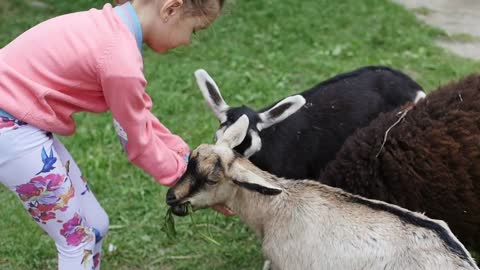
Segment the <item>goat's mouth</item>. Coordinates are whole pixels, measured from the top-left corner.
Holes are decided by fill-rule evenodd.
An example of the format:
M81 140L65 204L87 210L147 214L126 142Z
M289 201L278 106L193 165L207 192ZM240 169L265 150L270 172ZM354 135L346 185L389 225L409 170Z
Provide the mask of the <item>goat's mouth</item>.
M169 201L167 201L167 204L171 206L170 207L171 211L174 215L183 217L189 214L193 211L193 206L190 201L186 198L185 198L181 200Z
M171 206L171 210L174 215L181 216L185 216L189 214L189 203L182 203L184 204L180 204Z
M186 203L171 205L171 211L174 215L178 216L183 217L187 215L196 208L189 203L191 202L186 202ZM223 204L216 204L212 206L211 207L211 208L220 213L221 213L226 216L234 216L235 212L230 209L230 208Z

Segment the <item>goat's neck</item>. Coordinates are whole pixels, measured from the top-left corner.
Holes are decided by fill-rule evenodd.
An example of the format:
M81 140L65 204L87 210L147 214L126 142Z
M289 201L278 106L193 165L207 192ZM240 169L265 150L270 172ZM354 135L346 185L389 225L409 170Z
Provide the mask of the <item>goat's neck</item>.
M336 220L332 216L339 213L331 210L337 208L341 204L348 204L352 195L331 187L313 181L295 180L288 180L277 177L261 170L248 162L242 162L242 166L252 172L268 181L270 181L282 189L282 193L278 195L265 195L242 187L238 187L234 195L227 204L240 218L260 236L263 237L265 228L280 221L283 225L286 220L293 220L299 215L309 215L319 226L328 215L332 220ZM315 209L312 209L312 200L317 205ZM332 225L327 223L326 226Z
M284 198L287 195L285 191L278 195L266 195L241 187L237 187L237 190L231 200L227 202L227 206L237 214L243 222L247 224L251 229L255 231L258 236L263 237L264 230L264 226L273 221L278 215L278 211L289 211L283 207ZM264 172L261 170L253 166L249 166L248 169L260 176L273 178L273 176Z
M264 237L264 228L276 223L283 219L292 220L299 215L309 215L319 223L322 217L330 216L334 220L331 216L338 213L330 210L337 208L339 204L348 203L352 195L346 193L340 190L312 181L295 180L296 181L279 178L260 169L249 162L244 160L241 165L245 168L282 189L282 193L278 195L265 195L242 187L238 187L235 193L227 204L240 218L260 236ZM312 200L316 202L317 208L311 209ZM286 223L284 220L279 223Z
M279 195L265 195L239 187L235 195L227 206L233 210L240 218L245 223L253 230L255 231L258 236L263 237L264 233L264 226L276 216L277 211L279 211L281 202Z

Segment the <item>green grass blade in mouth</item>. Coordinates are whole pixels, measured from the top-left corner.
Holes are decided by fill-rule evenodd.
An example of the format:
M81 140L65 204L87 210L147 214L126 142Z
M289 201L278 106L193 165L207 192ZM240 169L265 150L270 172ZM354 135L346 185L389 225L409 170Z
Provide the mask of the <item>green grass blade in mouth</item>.
M176 238L177 234L177 232L175 228L175 222L172 207L170 207L167 211L167 212L164 218L164 222L162 227L161 230L166 233L167 236L171 239L172 239ZM191 204L190 203L186 203L186 204L180 206L185 207L187 215L190 215L193 224L193 215L192 217L193 212L193 208Z
M165 232L169 239L170 238L171 239L176 238L177 234L175 227L175 223L172 211L172 208L169 208L165 216L163 226L161 230Z

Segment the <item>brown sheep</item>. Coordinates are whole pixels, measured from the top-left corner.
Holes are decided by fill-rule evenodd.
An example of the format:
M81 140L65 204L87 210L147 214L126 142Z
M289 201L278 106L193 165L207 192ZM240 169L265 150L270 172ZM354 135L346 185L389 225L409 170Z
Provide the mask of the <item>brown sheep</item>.
M380 115L368 126L358 130L348 138L334 160L326 166L319 180L328 185L341 188L348 192L398 205L414 211L421 212L432 218L445 220L453 231L466 246L479 250L480 246L480 75L471 75L463 79L439 88L417 104Z

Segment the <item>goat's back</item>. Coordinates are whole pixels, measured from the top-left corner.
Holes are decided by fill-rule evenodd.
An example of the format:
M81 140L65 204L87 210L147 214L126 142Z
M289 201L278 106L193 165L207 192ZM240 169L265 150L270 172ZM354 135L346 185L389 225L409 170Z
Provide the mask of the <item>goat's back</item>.
M420 214L411 212L396 206L351 195L340 190L320 185L316 182L308 181L296 181L295 185L287 182L286 194L271 208L279 212L272 215L265 225L263 246L265 254L281 269L439 269L475 269L472 258L451 232L444 222L430 219Z
M389 111L406 103L414 100L419 91L423 88L403 73L386 67L378 66L369 66L350 72L341 74L323 82L302 93L306 100L306 105L297 112L282 122L264 130L260 134L262 138L262 149L249 159L261 168L276 175L292 179L317 179L319 175L319 170L333 159L347 137L351 135L356 129L364 126L377 117L379 113Z

